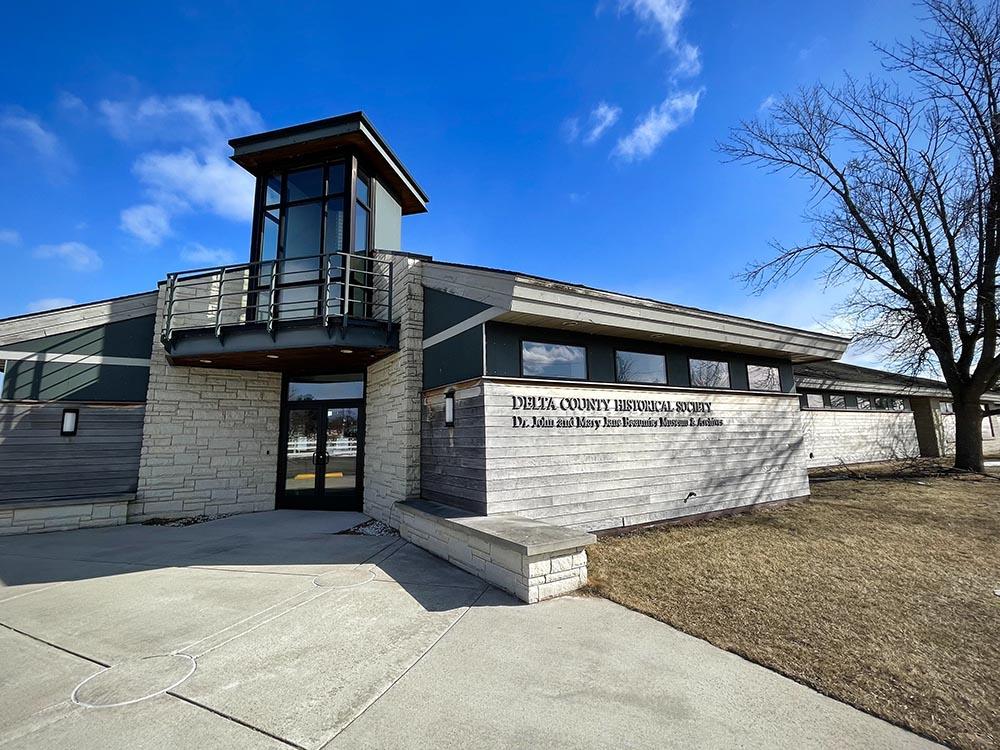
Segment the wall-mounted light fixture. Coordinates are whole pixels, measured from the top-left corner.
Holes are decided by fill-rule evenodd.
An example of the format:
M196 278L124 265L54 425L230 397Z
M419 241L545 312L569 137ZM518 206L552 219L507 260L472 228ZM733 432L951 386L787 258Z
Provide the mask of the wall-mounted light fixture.
M61 423L61 436L76 436L79 418L79 410L74 408L63 409Z
M445 425L453 428L455 419L455 396L454 391L448 391L445 396Z

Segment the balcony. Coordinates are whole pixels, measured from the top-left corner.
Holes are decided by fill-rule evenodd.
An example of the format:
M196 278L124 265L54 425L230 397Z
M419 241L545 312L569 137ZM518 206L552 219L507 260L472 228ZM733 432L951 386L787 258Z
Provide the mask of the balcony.
M161 340L171 363L181 365L326 373L341 368L362 368L398 349L398 325L393 323L393 269L391 256L380 253L367 255L340 253L254 262L173 273L167 276Z

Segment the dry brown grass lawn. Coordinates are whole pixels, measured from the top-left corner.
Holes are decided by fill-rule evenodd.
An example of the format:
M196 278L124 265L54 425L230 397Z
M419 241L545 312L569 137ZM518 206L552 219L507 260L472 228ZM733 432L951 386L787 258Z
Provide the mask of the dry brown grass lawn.
M993 592L1000 587L1000 478L938 476L814 482L812 500L744 515L603 538L589 550L592 587L604 596L787 675L822 692L929 737L957 747L1000 747L1000 597Z

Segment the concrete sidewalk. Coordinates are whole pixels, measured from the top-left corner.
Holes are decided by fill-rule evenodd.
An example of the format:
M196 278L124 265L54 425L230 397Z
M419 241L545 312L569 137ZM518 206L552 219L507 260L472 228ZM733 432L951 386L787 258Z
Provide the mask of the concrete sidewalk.
M930 743L655 621L604 600L573 596L527 606L395 537L344 536L336 533L365 519L359 515L282 511L235 517L183 528L132 526L7 538L0 543L0 746L15 748L298 748L417 747L421 748L754 747L931 747Z

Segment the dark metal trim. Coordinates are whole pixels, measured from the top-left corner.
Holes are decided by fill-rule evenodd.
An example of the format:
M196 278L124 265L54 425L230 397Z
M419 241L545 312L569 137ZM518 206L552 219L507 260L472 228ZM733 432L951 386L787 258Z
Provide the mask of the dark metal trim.
M366 437L367 370L362 374L363 394L361 399L337 399L295 402L288 402L287 397L289 381L295 379L295 375L283 374L281 386L281 406L277 447L277 472L275 480L275 507L281 509L289 508L325 510L361 510L363 506L364 488L364 461ZM358 437L356 463L356 484L354 496L349 503L343 503L344 494L328 495L325 490L325 476L316 478L317 487L314 493L303 503L303 496L291 497L286 495L284 481L287 470L287 457L285 448L287 444L290 412L297 410L315 410L319 413L317 450L321 439L325 450L326 432L326 412L327 408L358 408Z

